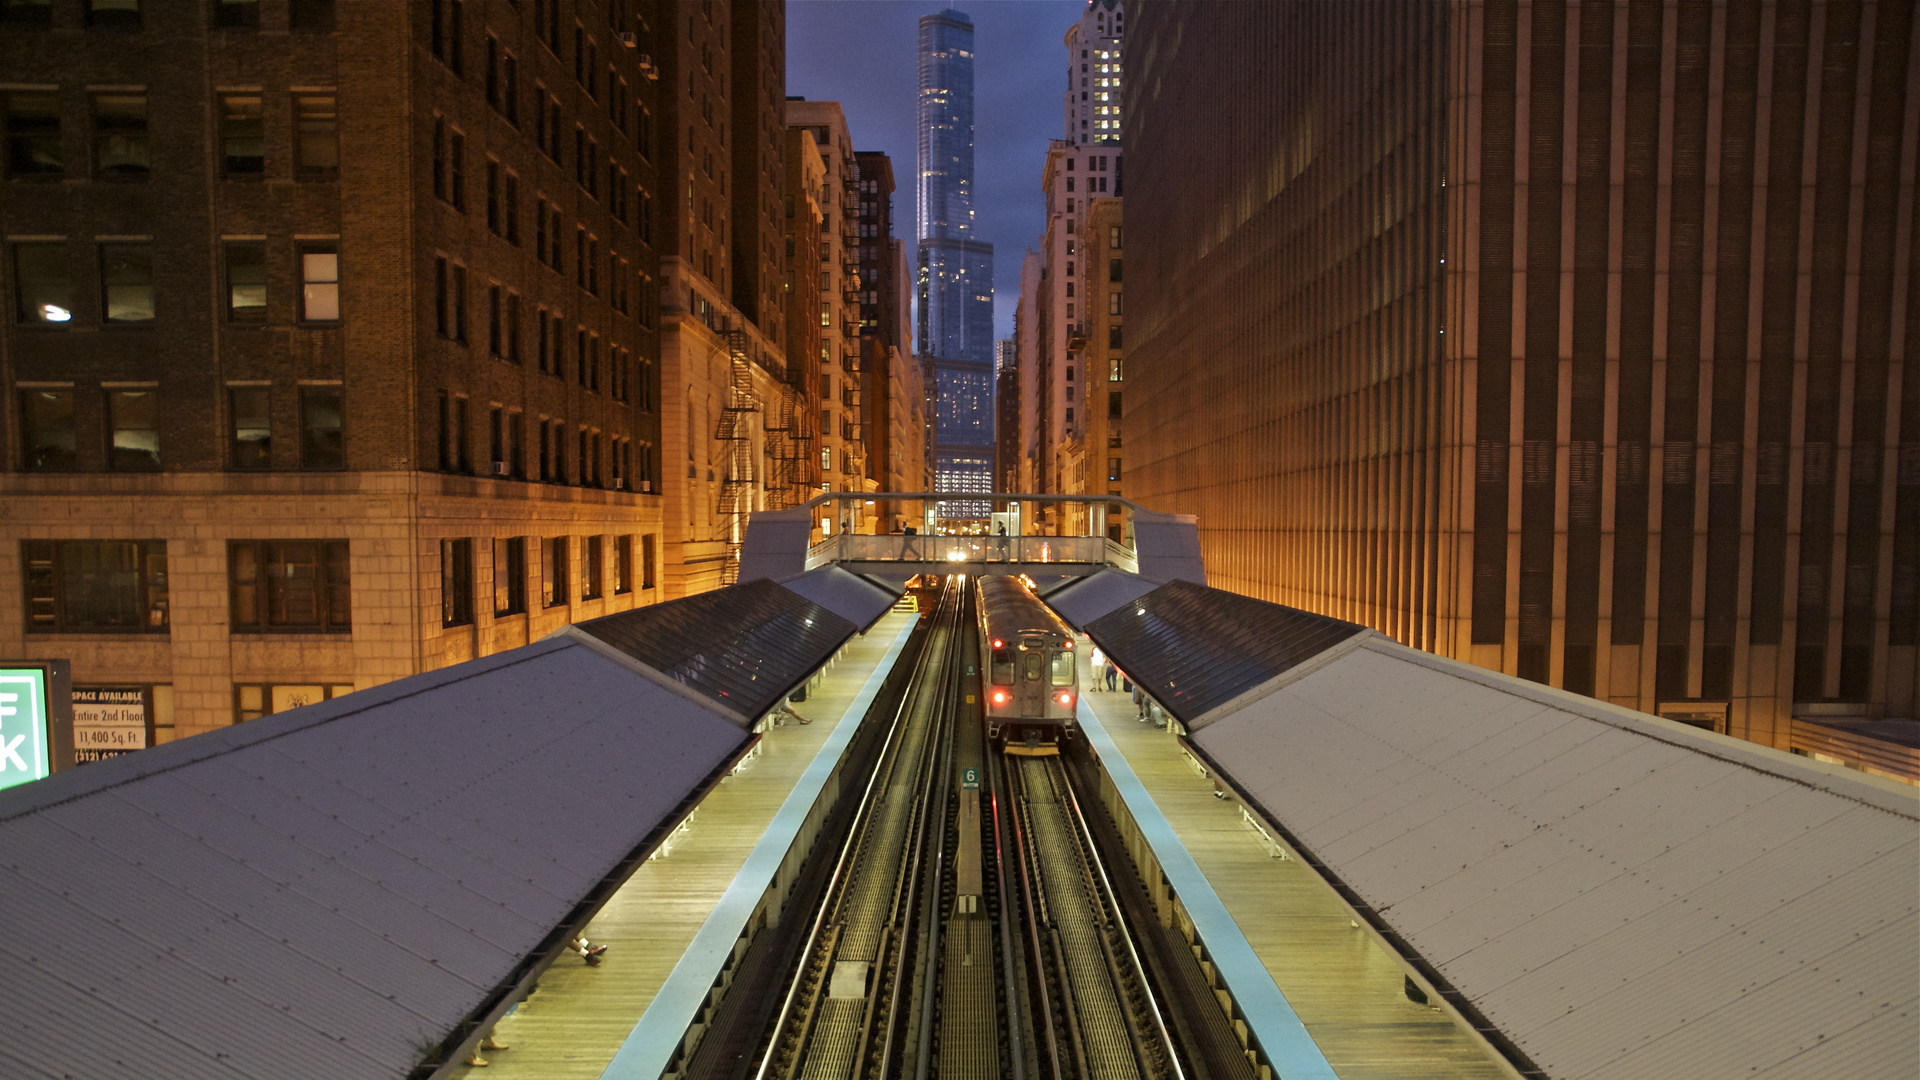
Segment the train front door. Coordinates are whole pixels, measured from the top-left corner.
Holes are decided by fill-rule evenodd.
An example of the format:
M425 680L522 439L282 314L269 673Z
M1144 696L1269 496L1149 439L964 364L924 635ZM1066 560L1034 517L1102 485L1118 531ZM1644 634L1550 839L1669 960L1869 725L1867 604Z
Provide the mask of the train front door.
M1015 688L1015 716L1026 718L1045 717L1048 689L1048 677L1045 642L1037 637L1023 640L1023 648L1019 655L1019 670Z

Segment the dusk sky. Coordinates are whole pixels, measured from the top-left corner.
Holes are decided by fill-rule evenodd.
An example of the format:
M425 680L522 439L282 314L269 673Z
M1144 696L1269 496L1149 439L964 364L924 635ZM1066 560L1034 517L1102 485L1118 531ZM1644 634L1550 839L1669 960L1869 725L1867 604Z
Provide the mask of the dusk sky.
M973 0L955 5L976 27L975 152L975 208L980 238L995 245L995 336L1011 335L1023 252L1038 239L1045 223L1041 173L1048 141L1063 135L1064 35L1085 9L1081 0ZM944 7L936 0L922 3L887 0L790 0L787 6L787 93L842 103L857 150L881 150L892 157L897 187L894 197L895 233L913 252L918 19Z

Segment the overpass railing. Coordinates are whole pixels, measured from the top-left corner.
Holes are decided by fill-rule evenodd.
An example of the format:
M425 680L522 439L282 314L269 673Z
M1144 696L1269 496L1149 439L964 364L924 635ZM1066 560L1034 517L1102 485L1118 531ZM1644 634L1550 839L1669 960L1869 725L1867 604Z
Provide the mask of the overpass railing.
M900 534L875 535L842 533L810 546L806 566L810 570L829 563L865 562L923 564L929 567L945 563L1106 565L1137 574L1136 552L1105 537L904 535Z

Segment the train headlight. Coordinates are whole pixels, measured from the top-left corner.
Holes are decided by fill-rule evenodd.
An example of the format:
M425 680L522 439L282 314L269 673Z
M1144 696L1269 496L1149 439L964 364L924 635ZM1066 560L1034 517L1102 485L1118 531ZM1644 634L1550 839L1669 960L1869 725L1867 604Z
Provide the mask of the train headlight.
M1073 703L1073 694L1069 691L1063 691L1057 697L1058 702L1063 706L1071 706Z

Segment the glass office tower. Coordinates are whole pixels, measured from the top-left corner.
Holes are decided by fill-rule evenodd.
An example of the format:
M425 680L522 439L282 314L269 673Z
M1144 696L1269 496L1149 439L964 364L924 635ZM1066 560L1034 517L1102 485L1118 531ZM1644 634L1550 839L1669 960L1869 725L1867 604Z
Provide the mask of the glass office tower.
M920 19L919 75L917 343L932 404L927 445L936 491L990 491L993 450L993 311L992 246L975 239L973 202L973 24L963 12L947 10ZM941 515L951 517L985 516L986 504L946 504Z

